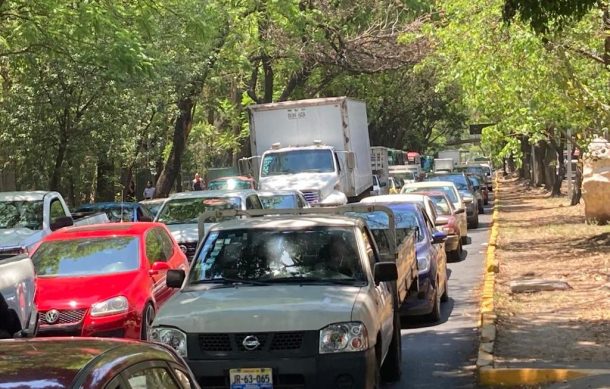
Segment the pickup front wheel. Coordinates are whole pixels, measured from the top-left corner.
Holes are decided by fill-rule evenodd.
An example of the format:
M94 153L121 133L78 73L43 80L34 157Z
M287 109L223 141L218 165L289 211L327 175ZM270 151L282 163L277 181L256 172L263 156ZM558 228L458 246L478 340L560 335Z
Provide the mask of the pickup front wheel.
M401 376L402 349L401 338L401 326L400 315L396 309L394 313L393 326L394 328L391 343L386 357L381 368L381 377L383 381L392 382L400 380Z

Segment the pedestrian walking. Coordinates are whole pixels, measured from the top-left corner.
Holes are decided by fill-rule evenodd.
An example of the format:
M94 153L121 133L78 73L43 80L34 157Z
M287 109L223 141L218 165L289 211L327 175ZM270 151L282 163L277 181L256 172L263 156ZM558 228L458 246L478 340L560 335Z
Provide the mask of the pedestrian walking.
M200 176L199 173L196 173L192 182L192 190L195 191L199 191L204 190L204 185L203 181Z
M144 199L148 200L154 198L155 192L156 190L151 181L147 181L147 183L143 193Z

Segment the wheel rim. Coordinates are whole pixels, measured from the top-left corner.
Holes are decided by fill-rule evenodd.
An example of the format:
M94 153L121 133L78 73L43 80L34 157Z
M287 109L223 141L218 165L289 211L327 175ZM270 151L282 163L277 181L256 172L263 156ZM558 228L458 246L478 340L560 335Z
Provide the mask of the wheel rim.
M148 335L149 329L151 326L154 320L154 310L152 306L148 305L145 311L144 316L142 319L142 336L144 340L148 340Z

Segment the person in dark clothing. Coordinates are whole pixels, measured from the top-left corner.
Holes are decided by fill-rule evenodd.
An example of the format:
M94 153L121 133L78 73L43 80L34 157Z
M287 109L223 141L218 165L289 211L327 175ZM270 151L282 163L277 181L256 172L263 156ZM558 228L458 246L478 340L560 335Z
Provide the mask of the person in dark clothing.
M194 178L192 182L192 190L195 191L199 191L204 190L204 185L203 181L200 176L199 173L196 173Z

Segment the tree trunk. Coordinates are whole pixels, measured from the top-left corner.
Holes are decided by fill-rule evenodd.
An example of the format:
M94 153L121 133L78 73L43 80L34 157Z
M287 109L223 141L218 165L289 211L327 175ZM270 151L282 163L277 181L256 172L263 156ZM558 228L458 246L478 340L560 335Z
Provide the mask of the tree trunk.
M545 173L544 154L545 150L543 146L544 143L541 141L534 145L534 164L533 168L534 174L534 185L538 187L543 185L545 181Z
M575 179L571 196L571 200L570 205L573 206L579 204L582 194L582 168L581 164L582 160L578 160L580 161L576 164Z
M114 186L112 179L114 172L114 166L113 162L109 160L107 155L103 151L98 158L97 169L97 177L96 192L93 199L95 202L106 201L113 201L115 197Z
M191 97L187 97L178 102L179 114L175 121L173 138L172 139L172 145L169 156L157 181L156 188L156 197L167 197L171 191L173 185L180 172L182 159L186 146L186 141L193 124L193 112L195 104Z
M561 186L564 179L566 171L565 166L563 159L563 150L564 146L561 137L559 143L558 143L551 139L549 143L551 154L555 153L555 158L557 169L553 172L555 173L554 180L552 187L551 196L553 197L557 197L561 196Z
M70 116L70 112L68 108L65 108L62 116L58 117L58 123L60 130L58 144L58 148L52 173L49 185L50 190L55 191L60 191L60 185L62 173L62 166L65 159L68 142L68 131Z
M524 136L521 140L522 162L519 171L519 176L524 179L530 180L531 178L530 170L531 160L531 148L529 142L529 138Z

